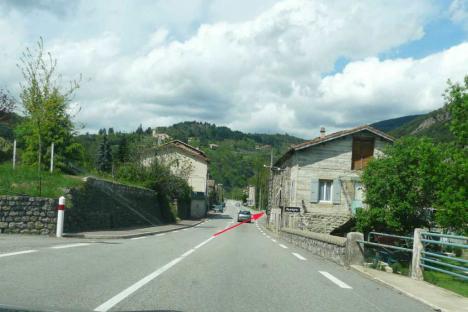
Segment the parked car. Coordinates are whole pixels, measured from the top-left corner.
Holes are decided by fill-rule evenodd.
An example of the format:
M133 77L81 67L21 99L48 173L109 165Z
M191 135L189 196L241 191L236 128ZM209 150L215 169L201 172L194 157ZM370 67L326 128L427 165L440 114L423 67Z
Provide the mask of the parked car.
M251 220L251 212L249 211L240 211L238 214L238 222L242 222L248 220L250 221L248 221L250 224Z
M216 212L223 212L224 210L223 206L221 205L213 205L213 211Z

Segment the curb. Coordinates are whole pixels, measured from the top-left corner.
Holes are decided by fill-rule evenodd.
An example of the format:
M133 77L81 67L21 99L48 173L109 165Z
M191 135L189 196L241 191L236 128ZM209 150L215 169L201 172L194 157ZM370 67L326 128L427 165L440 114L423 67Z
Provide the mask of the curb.
M379 278L372 275L359 267L355 265L351 265L350 268L354 269L353 270L358 272L366 277L379 282L403 294L424 304L428 306L436 311L443 312L452 312L452 310L450 310L444 309L423 299L412 294L398 287Z
M96 239L127 239L158 234L171 232L183 229L194 227L206 221L206 219L202 219L201 221L192 225L182 226L181 227L167 230L159 230L144 232L137 233L133 234L111 235L99 235L87 234L83 234L63 233L63 237L69 238L73 238Z

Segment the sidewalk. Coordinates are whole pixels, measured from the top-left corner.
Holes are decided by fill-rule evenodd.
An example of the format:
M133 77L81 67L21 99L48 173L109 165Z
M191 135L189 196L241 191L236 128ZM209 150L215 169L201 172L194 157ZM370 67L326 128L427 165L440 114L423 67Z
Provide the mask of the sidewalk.
M170 224L150 227L127 229L114 230L96 231L73 233L64 233L63 237L83 238L96 239L114 239L131 238L168 232L182 229L195 226L203 222L204 220L182 220L176 224Z
M395 289L410 297L430 306L437 311L450 312L455 312L468 311L468 299L464 297L444 289L423 281L417 281L405 276L381 271L368 268L358 265L351 265L352 268L367 276Z

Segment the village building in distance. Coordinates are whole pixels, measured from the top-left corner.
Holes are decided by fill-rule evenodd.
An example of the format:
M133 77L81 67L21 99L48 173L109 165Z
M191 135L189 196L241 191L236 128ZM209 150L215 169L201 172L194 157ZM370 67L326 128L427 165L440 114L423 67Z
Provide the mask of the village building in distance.
M360 180L361 173L371 158L383 154L384 147L394 141L392 137L372 127L366 125L355 128L341 131L326 135L325 129L321 128L319 137L291 147L281 158L277 160L272 169L272 187L270 191L270 224L283 225L294 216L300 215L300 224L294 224L297 228L310 231L329 234L339 232L349 221L357 208L363 207L363 192Z
M170 167L172 173L186 180L192 189L192 198L189 212L184 216L197 219L206 216L207 210L208 172L208 165L209 161L206 155L200 150L179 140L173 140L159 147L155 156L148 157L142 161L144 166L149 166L155 157L162 163Z

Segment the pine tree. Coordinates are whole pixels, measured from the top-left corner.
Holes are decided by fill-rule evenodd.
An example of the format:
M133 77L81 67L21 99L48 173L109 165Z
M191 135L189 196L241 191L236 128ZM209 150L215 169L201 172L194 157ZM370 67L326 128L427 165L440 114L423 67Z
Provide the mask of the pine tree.
M119 162L123 163L128 162L129 158L129 147L128 142L126 136L122 136L122 138L121 138L118 146L117 157Z
M97 169L102 172L110 172L112 169L112 152L107 137L107 135L104 135L101 143L99 147L99 151L97 157Z
M136 131L136 134L141 135L143 134L143 131L142 124L140 124Z

